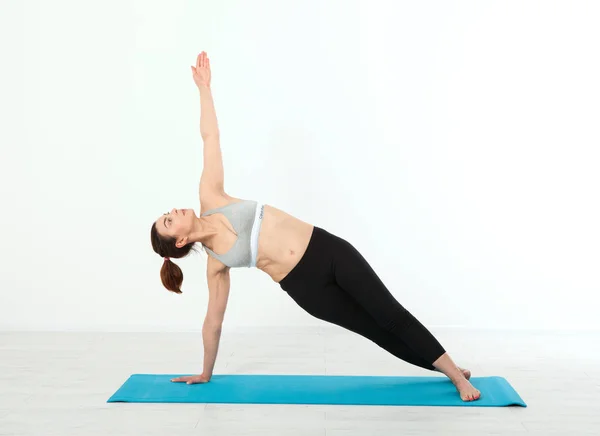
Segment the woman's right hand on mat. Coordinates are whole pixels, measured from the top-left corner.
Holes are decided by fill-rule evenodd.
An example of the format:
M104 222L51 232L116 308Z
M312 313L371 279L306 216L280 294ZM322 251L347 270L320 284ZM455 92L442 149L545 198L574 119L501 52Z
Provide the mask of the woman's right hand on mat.
M170 380L173 382L184 382L187 384L192 384L205 383L209 382L211 377L207 375L203 374L199 375L191 376L183 376L172 379Z
M204 51L198 55L197 60L196 66L191 66L192 71L193 75L193 79L195 83L198 87L210 87L211 76L210 62L207 55Z

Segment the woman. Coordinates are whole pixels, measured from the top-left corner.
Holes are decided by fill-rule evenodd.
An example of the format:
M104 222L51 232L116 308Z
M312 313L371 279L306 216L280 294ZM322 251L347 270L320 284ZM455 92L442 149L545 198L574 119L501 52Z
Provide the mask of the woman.
M470 372L457 367L441 345L424 326L395 299L360 253L347 241L323 229L302 221L272 206L229 196L224 189L224 175L217 120L210 87L211 78L210 61L203 51L197 58L196 66L191 66L194 81L199 88L201 108L200 129L204 144L204 166L200 181L199 192L201 207L199 218L192 209L174 209L157 219L151 229L151 239L154 250L165 259L161 271L161 280L168 290L179 293L183 278L181 269L169 259L185 257L198 241L209 255L207 265L207 279L209 291L208 311L203 325L204 367L202 375L174 378L173 382L204 383L209 381L213 372L230 285L230 267L255 267L265 272L299 305L314 317L340 326L367 338L400 359L423 368L444 373L455 385L463 401L477 400L481 393L469 383Z

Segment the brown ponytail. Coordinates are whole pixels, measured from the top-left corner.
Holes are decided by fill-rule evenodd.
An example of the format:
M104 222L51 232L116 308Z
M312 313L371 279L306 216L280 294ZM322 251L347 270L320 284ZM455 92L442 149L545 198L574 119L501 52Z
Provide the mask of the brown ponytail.
M181 268L173 262L169 260L165 259L161 268L160 273L161 280L164 286L169 290L176 293L181 294L182 292L180 289L183 279L183 274Z
M187 256L191 250L196 251L194 247L194 243L190 243L181 248L176 247L174 238L165 238L158 234L156 223L153 223L151 230L151 240L152 246L155 252L164 258L181 258ZM161 280L165 288L174 293L181 294L181 287L183 280L183 273L179 266L174 263L169 259L164 259L160 272Z

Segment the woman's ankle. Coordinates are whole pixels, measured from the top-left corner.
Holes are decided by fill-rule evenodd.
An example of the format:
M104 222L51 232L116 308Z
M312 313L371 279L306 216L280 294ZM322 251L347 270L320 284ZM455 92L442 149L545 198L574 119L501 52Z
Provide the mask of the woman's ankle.
M467 380L462 370L455 364L447 353L445 353L433 363L435 370L444 374L451 380L454 384L462 382Z

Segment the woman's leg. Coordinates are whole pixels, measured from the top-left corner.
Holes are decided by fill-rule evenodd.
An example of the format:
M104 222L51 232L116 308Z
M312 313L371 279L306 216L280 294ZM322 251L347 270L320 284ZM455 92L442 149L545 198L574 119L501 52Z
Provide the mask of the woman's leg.
M381 328L390 333L413 350L416 355L449 377L458 389L462 399L467 401L478 399L480 395L479 391L472 386L463 373L456 365L436 338L407 310L401 305L389 291L366 260L355 247L347 241L336 236L333 251L333 273L337 284L346 292L355 299L376 322Z
M337 325L367 338L398 358L412 364L428 370L435 370L434 366L424 360L395 336L388 331L382 329L368 313L351 297L336 284L332 282L316 288L312 287L296 286L286 290L292 299L307 312L318 319Z

